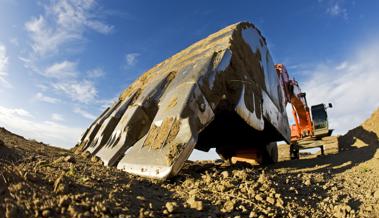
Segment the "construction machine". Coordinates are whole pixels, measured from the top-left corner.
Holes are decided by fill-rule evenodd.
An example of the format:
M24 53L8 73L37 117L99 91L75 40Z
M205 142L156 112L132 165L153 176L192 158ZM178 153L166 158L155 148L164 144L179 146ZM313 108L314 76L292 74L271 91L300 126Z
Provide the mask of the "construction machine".
M289 103L292 108L292 113L294 120L294 124L291 125L290 150L292 159L299 159L299 149L320 148L322 154L326 154L328 150L328 153L334 152L333 149L327 149L328 145L337 145L337 137L329 137L332 135L333 129L329 129L329 125L327 113L327 109L333 107L330 102L327 107L324 103L311 106L311 110L309 110L305 92L302 92L298 82L294 79L290 79L288 72L283 64L276 64L276 70L282 87L284 92L286 104Z
M287 71L278 70L282 65L275 65L272 59L265 40L261 33L252 23L242 22L229 26L201 40L151 68L142 75L125 90L121 94L118 100L101 114L84 133L76 149L79 152L88 152L100 158L106 166L114 166L133 174L162 180L177 174L194 149L209 151L212 147L224 159L238 161L243 160L261 162L267 157L275 160L274 149L277 141L285 141L291 143L291 133L285 105L289 102L294 105L304 103L294 90L297 86L290 86ZM304 118L304 113L310 113L296 106L296 111L299 117L297 135L303 136L303 132L313 136L317 131L309 127L310 121Z

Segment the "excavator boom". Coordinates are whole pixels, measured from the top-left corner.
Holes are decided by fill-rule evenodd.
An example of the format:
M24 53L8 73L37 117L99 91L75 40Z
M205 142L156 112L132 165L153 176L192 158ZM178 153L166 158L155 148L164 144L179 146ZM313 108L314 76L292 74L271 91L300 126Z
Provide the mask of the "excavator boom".
M276 64L276 69L284 91L285 93L285 102L291 104L292 108L293 115L295 123L291 128L291 142L296 141L304 137L311 136L314 134L313 124L312 121L311 116L306 98L306 93L302 92L297 81L293 79L290 79L289 75L287 70L283 64Z

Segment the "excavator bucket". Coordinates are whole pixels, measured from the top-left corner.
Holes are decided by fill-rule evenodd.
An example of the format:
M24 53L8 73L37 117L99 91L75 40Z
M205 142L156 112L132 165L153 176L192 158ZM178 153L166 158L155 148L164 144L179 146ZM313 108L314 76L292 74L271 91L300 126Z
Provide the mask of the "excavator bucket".
M80 142L80 150L99 157L106 166L115 166L132 174L159 179L165 179L178 173L194 148L207 151L214 146L221 156L229 158L243 151L255 149L245 149L253 146L262 147L274 141L284 140L288 142L290 134L283 93L276 71L264 39L257 28L250 23L242 22L227 27L190 46L147 71L122 92L117 102L110 107L87 129Z

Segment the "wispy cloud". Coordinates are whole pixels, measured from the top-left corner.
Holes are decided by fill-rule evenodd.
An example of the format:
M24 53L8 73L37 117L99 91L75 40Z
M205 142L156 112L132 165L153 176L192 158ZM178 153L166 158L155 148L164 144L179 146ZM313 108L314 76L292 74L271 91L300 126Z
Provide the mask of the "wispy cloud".
M53 97L47 96L40 92L39 92L32 98L35 100L48 103L55 104L61 102L61 100Z
M62 115L60 114L54 113L51 115L51 119L54 121L64 121L64 119Z
M25 117L23 118L27 117L31 118L32 116L29 112L21 108L8 108L0 106L0 114L5 114L14 116Z
M96 116L92 114L91 113L84 110L78 107L76 107L73 111L73 112L78 114L90 120L95 120L96 118Z
M54 89L67 95L74 101L76 101L82 103L88 103L92 102L95 98L97 94L97 91L94 85L91 81L86 80L82 81L78 81L74 80L72 81L58 82L52 85Z
M138 57L140 56L140 53L129 53L125 55L124 64L124 68L128 68L136 65L138 61Z
M75 77L77 76L77 72L76 68L77 64L74 62L69 61L65 60L65 61L59 63L55 63L50 66L46 68L43 74L44 76L49 77L60 79L65 78Z
M303 90L307 92L308 99L311 104L326 103L330 102L334 104L334 108L329 110L329 116L331 125L337 132L342 133L358 125L370 115L375 109L379 107L379 95L375 94L379 92L379 88L378 84L379 78L379 70L376 63L379 59L379 41L376 41L362 47L353 55L340 63L334 64L321 64L315 67L311 75L306 81L303 86Z
M334 16L341 16L345 18L347 18L347 9L343 8L339 3L334 3L334 4L329 7L328 7L326 12L331 15Z
M23 63L25 68L45 77L44 86L48 88L42 91L45 93L49 90L59 95L68 96L72 101L89 104L90 103L96 103L97 90L93 82L94 79L104 75L104 71L100 68L96 68L86 71L80 68L78 61L66 60L51 62L60 56L53 56L77 48L86 39L85 32L92 30L101 34L108 34L112 32L114 27L108 24L104 21L104 14L101 7L98 5L96 0L53 0L55 1L41 2L44 12L34 17L25 22L25 27L31 40L31 45L32 51L19 58ZM53 99L40 93L35 97L39 100L52 103L57 101L57 99ZM50 62L49 66L45 64Z
M7 55L6 48L4 45L0 44L0 89L4 87L7 88L13 87L11 85L6 78L8 74L7 72L8 64L8 57Z
M17 46L19 46L19 42L18 38L14 37L12 37L9 41L12 45Z
M105 73L102 68L96 68L92 69L88 71L87 72L87 77L92 78L98 78L104 76Z
M32 42L31 46L35 53L42 55L52 52L57 52L62 45L77 40L81 40L86 29L90 29L103 34L107 34L113 31L113 26L110 25L102 21L97 14L98 10L96 2L93 0L62 0L58 1L54 1L44 6L45 14L34 17L25 23L25 28L30 34Z
M84 129L76 127L70 127L63 125L50 121L36 121L32 119L33 116L27 111L23 109L17 108L9 108L0 106L0 126L6 126L7 129L28 138L31 138L58 146L69 148L75 145Z
M348 12L345 6L345 0L330 0L322 1L324 0L319 0L320 3L324 5L326 5L326 13L331 16L339 17L343 17L345 19L349 18L348 17Z

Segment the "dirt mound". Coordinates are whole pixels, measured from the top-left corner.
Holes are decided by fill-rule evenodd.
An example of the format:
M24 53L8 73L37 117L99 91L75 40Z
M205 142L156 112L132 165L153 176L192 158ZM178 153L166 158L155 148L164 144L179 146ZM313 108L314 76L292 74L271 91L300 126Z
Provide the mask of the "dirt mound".
M374 145L378 144L379 128L379 107L370 117L359 126L353 129L348 131L344 136L339 137L339 142L340 150L348 150L353 148L362 147L370 145Z
M313 208L317 200L316 195L309 196L308 186L303 184L310 184L311 178L277 174L273 169L240 164L236 165L230 165L221 161L197 162L187 162L180 175L164 183L132 176L123 171L112 168L105 167L95 158L91 157L86 153L77 155L69 151L48 146L44 144L28 140L1 129L0 138L4 143L0 147L18 155L10 158L4 156L0 158L0 213L6 217L102 217L160 217L164 216L175 217L232 217L236 216L253 217L265 216L286 217L298 214L306 215L317 214L321 217L322 212ZM320 187L311 187L317 191ZM307 202L300 201L306 198Z
M122 171L112 168L104 167L96 158L92 158L86 153L79 156L72 152L48 146L44 144L25 139L1 129L0 134L2 142L1 149L7 149L9 154L16 153L15 157L1 156L0 161L0 213L8 217L69 217L98 217L102 216L117 217L127 214L123 217L166 217L235 216L240 215L253 217L264 216L275 216L280 217L295 213L291 211L298 203L286 203L283 194L283 188L278 181L279 177L269 169L253 167L246 165L232 165L222 162L187 162L181 174L168 182L162 183L132 176ZM307 214L306 209L297 209L297 213Z
M87 153L78 155L71 151L54 147L10 133L4 129L0 129L0 217L207 217L379 217L379 159L378 144L369 144L362 148L352 149L332 155L317 158L283 162L269 166L231 165L224 161L187 162L179 175L163 183L130 175L123 171L103 166L98 158L92 157ZM359 127L352 130L343 137L349 137L370 142L377 138L378 111Z
M372 113L371 117L365 121L362 125L363 128L369 131L376 133L378 136L379 134L379 108L373 113Z

